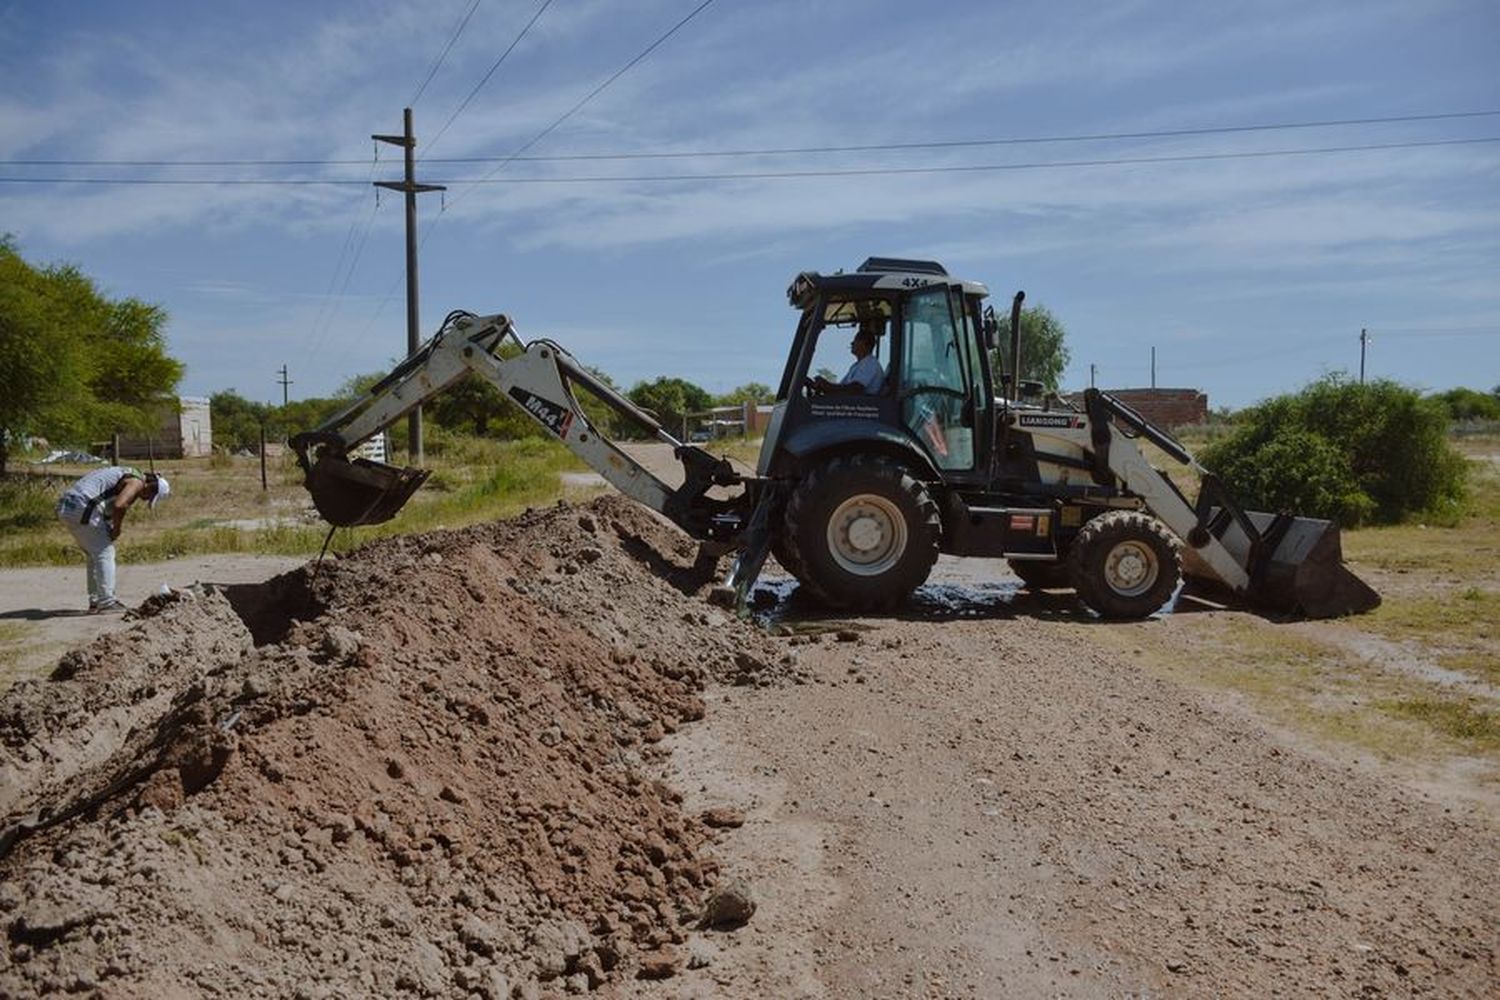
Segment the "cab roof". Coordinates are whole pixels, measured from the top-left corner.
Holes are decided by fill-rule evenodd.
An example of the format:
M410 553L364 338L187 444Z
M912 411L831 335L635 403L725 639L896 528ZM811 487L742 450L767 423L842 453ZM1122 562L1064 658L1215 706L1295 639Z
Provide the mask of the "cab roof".
M808 308L819 292L842 298L856 298L879 293L899 294L934 284L943 284L960 288L965 295L988 297L989 291L982 283L953 278L939 262L870 256L855 272L838 272L829 276L811 271L798 274L787 291L789 302L797 309Z

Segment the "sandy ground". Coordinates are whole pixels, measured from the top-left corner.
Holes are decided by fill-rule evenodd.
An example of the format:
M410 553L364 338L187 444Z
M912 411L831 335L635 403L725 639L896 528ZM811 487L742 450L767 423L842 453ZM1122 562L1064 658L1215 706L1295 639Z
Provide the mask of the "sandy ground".
M0 621L19 625L20 634L0 648L12 653L0 674L0 690L21 677L32 676L50 666L63 651L124 627L125 623L119 615L87 615L87 601L83 558L80 552L77 568L48 567L0 571ZM136 606L165 586L181 589L197 583L232 584L258 582L302 564L304 559L274 556L216 555L191 557L154 564L120 565L117 570L117 595L129 606Z
M1490 995L1498 984L1494 942L1500 929L1493 910L1500 839L1493 808L1462 796L1440 797L1355 754L1332 760L1220 696L1154 678L1140 661L1096 646L1085 623L1033 619L1020 615L948 620L855 619L799 649L816 682L787 697L785 691L711 691L705 721L674 738L671 778L697 803L745 809L748 824L721 849L724 867L752 879L762 892L763 913L740 933L715 937L715 962L661 995L884 997Z
M704 690L705 717L665 737L661 772L690 815L719 806L743 811L745 825L722 831L711 850L720 871L746 880L760 908L739 930L694 932L668 979L607 984L619 996L678 997L1496 996L1500 994L1500 809L1472 789L1434 787L1368 755L1310 743L1224 693L1172 681L1150 667L1149 656L1078 612L1066 596L1017 594L1017 582L990 564L944 558L912 608L896 616L823 620L781 600L768 613L787 675L770 685L711 683ZM6 572L0 619L27 621L58 643L76 643L118 623L65 615L81 587L82 569ZM126 567L123 594L136 601L164 583L263 579L295 560L185 559L168 567ZM617 609L607 616L621 643L635 626ZM792 588L772 568L767 589L784 598ZM664 470L662 448L641 453ZM1169 632L1170 619L1139 626Z

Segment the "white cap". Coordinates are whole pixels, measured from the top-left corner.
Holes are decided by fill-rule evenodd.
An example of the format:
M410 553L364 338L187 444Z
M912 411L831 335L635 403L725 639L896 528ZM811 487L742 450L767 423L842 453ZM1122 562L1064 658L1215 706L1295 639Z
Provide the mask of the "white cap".
M148 506L153 508L162 500L170 495L170 486L166 477L159 474L154 474L154 480L156 488L154 496L150 500Z

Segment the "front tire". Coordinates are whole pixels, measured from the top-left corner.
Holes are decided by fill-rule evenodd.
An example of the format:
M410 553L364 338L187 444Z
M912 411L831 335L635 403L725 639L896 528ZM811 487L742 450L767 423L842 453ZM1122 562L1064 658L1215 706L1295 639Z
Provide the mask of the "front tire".
M1073 543L1069 558L1069 572L1081 602L1106 619L1145 619L1166 604L1181 582L1180 546L1167 528L1159 520L1137 511L1114 511L1094 517L1083 526Z
M821 602L832 607L860 610L886 610L896 605L925 581L938 554L941 531L940 515L925 486L910 476L902 465L884 456L856 455L832 459L808 475L794 490L786 509L784 540L796 578Z

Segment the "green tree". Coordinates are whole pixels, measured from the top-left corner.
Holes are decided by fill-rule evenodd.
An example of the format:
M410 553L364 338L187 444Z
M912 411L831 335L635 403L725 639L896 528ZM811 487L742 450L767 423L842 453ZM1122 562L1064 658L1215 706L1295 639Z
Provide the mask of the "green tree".
M38 434L70 443L83 443L116 430L146 428L181 378L183 366L165 352L165 310L132 298L114 301L101 294L88 277L73 265L32 266L22 258L9 237L0 238L0 357L6 361L0 369L0 473L8 462L10 441L21 434Z
M651 411L666 430L674 434L681 433L686 415L707 410L713 405L713 397L703 388L679 378L662 376L650 382L639 382L628 392L628 398L638 406Z
M1297 394L1279 396L1240 413L1230 433L1201 452L1201 463L1218 474L1243 506L1273 511L1288 509L1300 514L1338 519L1347 527L1369 522L1395 522L1417 513L1452 515L1463 498L1466 463L1447 441L1448 414L1441 403L1386 379L1362 385L1335 374L1315 382Z
M775 392L768 385L757 382L750 382L733 389L718 398L718 405L736 405L748 402L754 404L772 403L775 399Z
M1066 331L1062 323L1043 305L1022 309L1020 321L1021 329L1021 379L1041 382L1047 392L1055 392L1059 389L1061 376L1071 356L1065 343ZM998 316L997 346L990 361L997 375L1012 372L1010 316Z
M269 421L272 409L269 405L248 400L231 389L210 395L210 414L214 439L217 444L235 450L258 447L260 428Z
M491 383L471 372L438 396L429 409L435 422L448 429L465 431L478 436L487 436L491 422L508 411L509 403Z
M1447 409L1451 421L1500 420L1500 399L1494 394L1489 394L1466 388L1456 388L1437 394L1433 397Z

